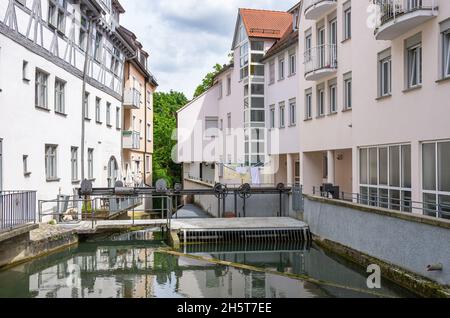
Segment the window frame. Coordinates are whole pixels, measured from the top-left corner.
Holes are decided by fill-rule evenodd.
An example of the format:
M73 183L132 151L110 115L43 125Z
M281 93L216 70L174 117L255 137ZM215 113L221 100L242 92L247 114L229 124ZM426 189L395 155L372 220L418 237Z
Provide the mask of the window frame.
M35 72L35 107L44 109L48 110L49 109L48 100L48 86L49 74L46 72L42 70L37 68ZM42 97L41 95L42 92ZM42 98L43 100L40 99Z
M55 113L66 115L65 103L65 89L67 82L64 81L56 77L55 82L55 89L54 93L55 97L54 105L55 109Z
M422 86L422 73L423 69L422 62L423 56L422 47L422 43L419 43L407 48L407 88L410 89ZM415 78L416 82L413 82Z
M47 182L55 181L59 181L58 176L58 145L50 144L46 144L45 147L45 174Z
M77 182L79 181L78 174L78 147L71 147L71 178L72 182Z

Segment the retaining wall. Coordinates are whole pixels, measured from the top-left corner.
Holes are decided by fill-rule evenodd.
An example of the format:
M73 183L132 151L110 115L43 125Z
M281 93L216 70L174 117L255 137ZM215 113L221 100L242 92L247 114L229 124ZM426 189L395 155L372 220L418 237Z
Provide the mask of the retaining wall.
M434 281L443 285L450 285L450 222L429 217L364 206L345 202L310 196L305 196L305 204L304 221L308 223L313 234L327 240L338 243L350 248ZM427 272L427 265L439 263L443 265L443 271Z

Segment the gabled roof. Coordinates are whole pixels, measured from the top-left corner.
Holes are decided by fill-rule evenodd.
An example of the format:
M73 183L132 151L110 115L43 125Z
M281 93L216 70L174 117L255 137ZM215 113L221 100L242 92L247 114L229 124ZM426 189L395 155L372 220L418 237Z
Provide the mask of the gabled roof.
M240 8L239 12L247 32L248 37L270 38L279 39L283 36L290 27L292 22L292 15L287 12L263 10Z

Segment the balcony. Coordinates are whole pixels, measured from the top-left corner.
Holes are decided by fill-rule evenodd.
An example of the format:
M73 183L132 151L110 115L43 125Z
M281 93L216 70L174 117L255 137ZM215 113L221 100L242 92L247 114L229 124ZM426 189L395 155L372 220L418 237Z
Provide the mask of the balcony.
M374 0L374 4L379 6L380 17L379 24L375 31L375 36L377 40L393 40L412 29L432 19L438 15L438 0Z
M327 45L323 45L309 49L304 54L305 75L305 79L309 81L317 81L328 76L335 74L337 71L337 46L329 44Z
M140 145L140 134L139 132L131 131L123 131L123 149L134 150L138 150L141 148Z
M140 92L136 89L129 89L124 91L124 100L123 105L125 109L138 109L140 108L141 96Z
M316 20L323 16L325 14L331 9L336 7L337 5L337 1L335 0L306 0L305 3L305 18L309 20Z

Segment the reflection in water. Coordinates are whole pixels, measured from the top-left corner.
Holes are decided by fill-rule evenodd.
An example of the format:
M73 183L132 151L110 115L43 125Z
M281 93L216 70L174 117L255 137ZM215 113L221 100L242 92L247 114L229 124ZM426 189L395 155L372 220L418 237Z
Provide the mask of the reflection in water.
M110 242L103 244L82 244L77 248L34 261L0 273L0 297L31 297L86 298L90 297L111 298L188 297L245 298L300 297L366 297L366 293L358 293L338 288L328 288L280 276L212 264L200 261L177 257L157 252L158 244L133 242L128 245L114 246ZM343 281L350 286L361 287L366 278L361 273L336 262L315 248L289 252L250 252L228 251L224 253L217 253L216 247L213 254L206 254L211 257L276 269L282 271L302 274L306 273L314 277L330 281ZM385 287L382 292L392 295L405 295Z

